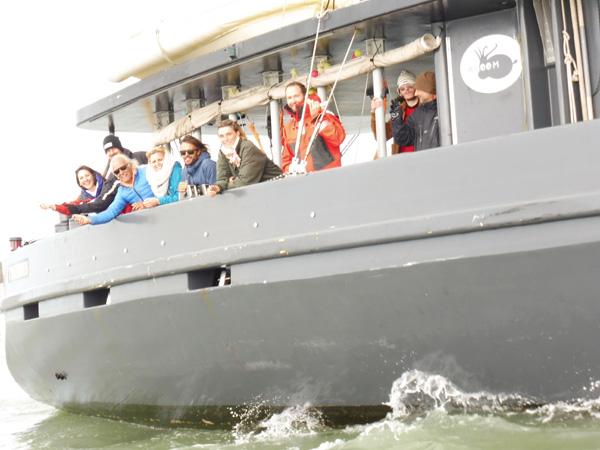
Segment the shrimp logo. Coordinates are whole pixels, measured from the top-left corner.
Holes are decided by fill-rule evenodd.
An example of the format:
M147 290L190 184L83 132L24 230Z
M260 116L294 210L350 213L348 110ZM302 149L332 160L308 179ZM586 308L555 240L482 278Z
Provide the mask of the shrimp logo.
M522 69L519 44L515 39L505 35L490 35L477 40L471 44L463 54L460 65L461 76L467 86L477 92L489 94L502 91L514 84L521 75Z

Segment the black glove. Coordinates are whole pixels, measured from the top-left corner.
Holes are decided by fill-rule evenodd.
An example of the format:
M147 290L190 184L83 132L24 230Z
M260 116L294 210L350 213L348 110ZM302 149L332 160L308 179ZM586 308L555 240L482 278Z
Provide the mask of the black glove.
M401 117L402 111L402 109L400 103L397 99L393 99L390 103L390 115L392 119L396 119L397 117Z

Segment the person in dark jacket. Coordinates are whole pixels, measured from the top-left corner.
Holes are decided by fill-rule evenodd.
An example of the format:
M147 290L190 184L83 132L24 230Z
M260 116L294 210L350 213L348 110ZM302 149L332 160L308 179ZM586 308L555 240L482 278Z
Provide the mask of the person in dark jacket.
M71 214L77 214L98 213L106 210L113 201L117 193L119 185L119 181L112 172L104 183L100 194L93 200L89 202L76 205L68 205L68 212ZM123 155L135 160L141 165L147 164L147 158L145 152L133 152L123 147L119 138L113 134L110 134L103 139L103 147L106 154L110 160L119 155ZM128 209L122 212L127 212L131 209L127 208Z
M212 160L208 151L208 147L198 139L190 135L187 135L180 139L180 153L185 165L182 170L181 175L181 181L177 190L182 193L186 191L188 185L194 185L215 184L217 175L216 163Z
M218 158L217 167L217 182L208 188L207 195L211 197L226 190L270 180L282 175L282 169L268 158L262 150L248 140L243 130L238 123L232 120L224 120L217 124L218 135L221 142L221 147Z
M398 104L392 106L391 112L394 142L398 145L403 146L414 145L415 152L416 151L439 147L439 132L435 75L433 72L427 71L421 73L417 78L414 85L415 89L415 94L419 99L420 105L407 119L405 123L402 119L402 112Z
M88 166L82 165L75 170L77 185L82 189L77 199L70 202L65 202L61 204L55 204L41 203L40 207L45 210L50 209L69 216L68 206L75 205L91 201L99 196L105 181L104 177L98 172Z

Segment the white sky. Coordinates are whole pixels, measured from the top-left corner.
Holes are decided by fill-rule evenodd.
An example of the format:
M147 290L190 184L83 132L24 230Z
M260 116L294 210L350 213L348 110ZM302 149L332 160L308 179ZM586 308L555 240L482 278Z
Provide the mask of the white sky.
M23 2L14 0L2 2L0 8L0 47L2 58L0 69L0 129L3 136L4 158L0 166L2 217L0 221L0 257L9 250L9 237L20 236L26 241L52 234L58 217L54 212L40 210L39 202L58 203L76 198L79 190L75 184L74 169L84 163L102 172L106 160L102 148L102 141L107 132L94 132L78 129L75 125L75 114L78 109L124 87L127 83L116 84L105 81L101 67L106 63L101 54L110 50L116 40L125 38L144 23L152 23L159 6L177 9L174 0L167 3L150 0L105 0L98 2L67 0L52 1L36 0ZM151 135L129 135L117 132L124 145L134 151L150 149Z
M74 171L81 163L102 171L106 163L101 141L109 131L97 132L78 129L75 125L75 114L77 110L126 86L132 82L116 84L106 81L103 65L110 64L110 52L121 41L136 32L172 15L176 20L197 4L195 0L105 0L98 2L79 0L33 0L24 2L13 0L0 3L0 47L2 58L0 69L0 130L3 136L4 157L0 167L2 218L0 222L0 259L9 251L9 237L18 236L27 241L42 238L53 233L58 214L41 210L38 203L59 203L75 199L80 192L75 183ZM133 151L147 151L152 147L151 136L121 133L116 129L123 145Z

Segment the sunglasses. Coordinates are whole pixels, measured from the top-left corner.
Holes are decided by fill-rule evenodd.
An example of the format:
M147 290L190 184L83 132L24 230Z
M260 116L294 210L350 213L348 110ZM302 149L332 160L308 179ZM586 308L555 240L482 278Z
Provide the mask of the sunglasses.
M127 165L124 165L120 167L115 169L113 172L115 176L118 176L120 172L122 172L126 170L127 169Z
M406 91L414 88L414 84L405 84L399 88L399 91Z
M197 149L193 149L191 150L184 150L180 151L181 156L192 155L197 151Z

